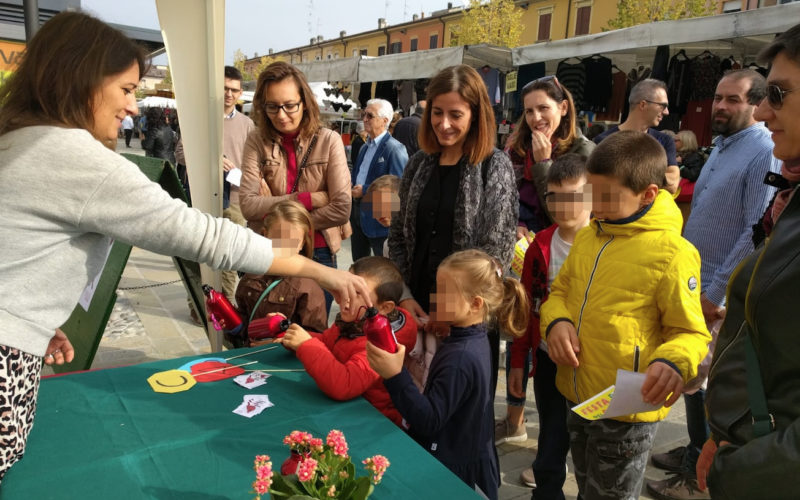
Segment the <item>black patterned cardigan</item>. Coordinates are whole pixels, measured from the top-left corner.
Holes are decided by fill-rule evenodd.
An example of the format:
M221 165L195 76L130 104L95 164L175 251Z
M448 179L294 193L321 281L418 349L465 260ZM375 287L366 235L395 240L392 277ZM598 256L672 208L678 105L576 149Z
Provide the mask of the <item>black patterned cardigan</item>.
M509 159L502 151L496 149L479 165L466 165L462 170L459 189L455 203L453 227L453 250L457 251L474 248L482 250L496 258L507 268L512 260L518 214L518 196L513 168ZM420 151L411 157L402 177L399 194L400 202L399 214L393 217L388 239L389 255L400 270L407 285L411 278L411 268L416 239L416 221L419 199L434 170L439 165L439 154L430 154ZM466 158L461 158L462 165L466 163Z

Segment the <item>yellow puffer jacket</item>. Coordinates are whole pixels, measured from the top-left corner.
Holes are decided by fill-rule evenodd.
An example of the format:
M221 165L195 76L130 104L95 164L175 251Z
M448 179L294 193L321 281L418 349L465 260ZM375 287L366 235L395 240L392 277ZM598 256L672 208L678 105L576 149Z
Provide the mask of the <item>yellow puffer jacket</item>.
M682 215L668 192L661 190L648 210L621 223L595 221L579 232L565 262L553 284L549 298L541 307L542 338L556 322L567 319L575 325L580 343L579 367L558 366L556 382L558 389L569 401L580 403L615 383L617 369L645 372L652 361L666 361L679 369L685 383L697 375L697 367L706 355L711 337L706 327L700 303L700 259L697 250L681 236ZM668 407L660 410L615 418L627 422L652 422L661 420L668 414Z

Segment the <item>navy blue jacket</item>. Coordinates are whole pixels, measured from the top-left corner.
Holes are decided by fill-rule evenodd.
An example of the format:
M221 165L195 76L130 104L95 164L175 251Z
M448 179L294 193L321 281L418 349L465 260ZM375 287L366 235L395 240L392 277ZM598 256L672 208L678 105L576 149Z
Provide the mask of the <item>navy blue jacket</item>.
M414 439L472 488L477 486L491 499L497 499L499 483L498 461L494 444L493 397L491 390L491 357L486 326L482 324L464 328L452 327L450 335L446 337L433 358L424 392L420 394L406 369L384 382L394 404L410 427L409 432Z
M390 174L402 178L405 167L408 161L408 157L405 146L387 133L380 140L370 165L366 166L362 164L367 151L368 145L361 147L358 156L351 173L352 186L357 185L358 172L363 168L369 168L363 187L363 195L362 200L366 201L366 193L371 183L379 177ZM384 227L373 217L370 203L360 203L360 219L362 232L369 238L379 238L388 236L388 228Z

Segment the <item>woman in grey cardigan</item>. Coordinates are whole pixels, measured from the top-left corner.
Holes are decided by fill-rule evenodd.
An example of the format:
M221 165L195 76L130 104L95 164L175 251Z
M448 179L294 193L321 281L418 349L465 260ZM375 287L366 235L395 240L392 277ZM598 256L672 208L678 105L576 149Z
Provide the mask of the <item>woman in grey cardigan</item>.
M464 65L447 68L431 79L427 92L429 106L425 109L419 133L420 150L410 159L402 178L399 196L401 201L399 216L393 218L388 241L390 257L399 268L410 291L400 305L425 322L430 311L429 295L433 291L437 267L444 258L456 251L472 248L480 249L497 259L504 269L510 264L514 242L514 230L518 217L517 194L512 166L505 154L495 148L496 127L485 84L474 68ZM495 350L499 342L496 338L492 345Z

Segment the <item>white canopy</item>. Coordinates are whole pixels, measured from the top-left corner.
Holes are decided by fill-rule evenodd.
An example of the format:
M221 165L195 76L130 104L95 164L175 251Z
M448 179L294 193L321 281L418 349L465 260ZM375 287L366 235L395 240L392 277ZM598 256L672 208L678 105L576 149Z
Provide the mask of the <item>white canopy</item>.
M734 55L750 62L762 47L771 41L774 35L785 31L800 21L800 4L796 3L713 16L652 23L601 33L519 47L511 50L514 66L600 54L611 57L620 56L641 60L645 57L652 57L654 48L661 45L697 51L710 50L722 56Z
M157 96L149 96L137 102L138 107L143 108L149 108L153 107L164 108L169 108L176 109L176 103L175 99Z
M486 44L436 49L386 55L377 58L361 57L301 63L296 65L306 76L309 81L365 82L423 78L431 77L443 68L459 64L467 64L477 68L486 65L506 71L513 69L510 49Z

